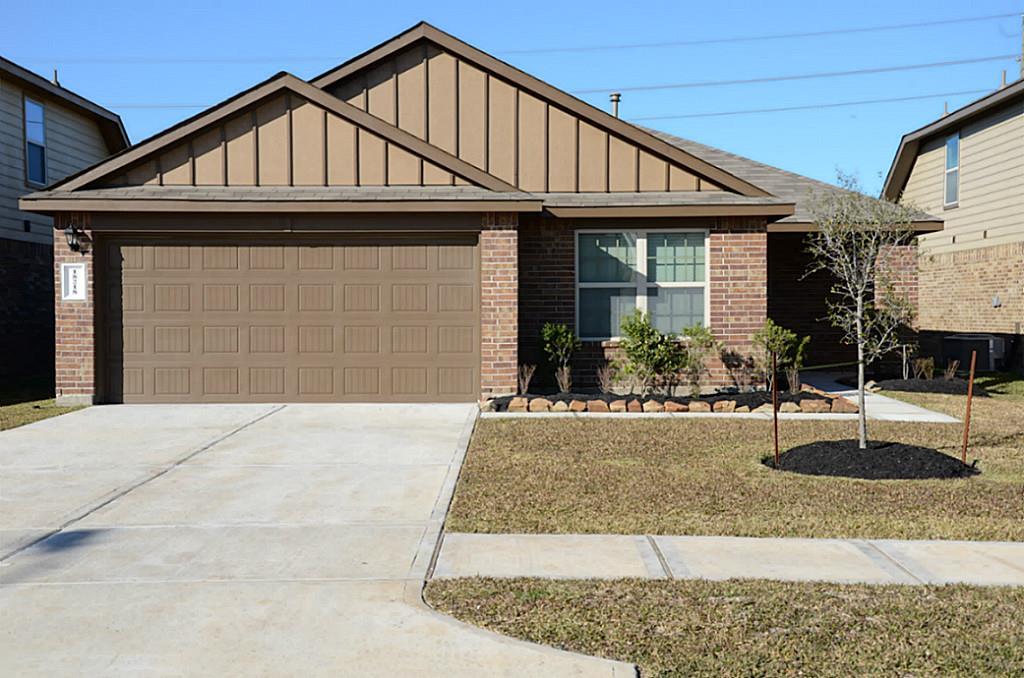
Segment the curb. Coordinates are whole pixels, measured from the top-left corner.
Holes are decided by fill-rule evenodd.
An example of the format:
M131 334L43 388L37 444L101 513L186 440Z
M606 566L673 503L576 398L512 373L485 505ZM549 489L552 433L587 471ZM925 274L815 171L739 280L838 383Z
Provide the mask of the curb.
M430 521L425 530L410 568L410 580L403 586L403 598L405 603L458 630L497 643L553 657L573 660L591 666L595 675L602 674L611 678L639 678L639 666L630 663L590 656L517 639L474 626L437 611L426 602L423 595L427 582L431 576L444 539L443 527L474 429L481 413L475 408L470 411L450 462L447 474L432 511Z

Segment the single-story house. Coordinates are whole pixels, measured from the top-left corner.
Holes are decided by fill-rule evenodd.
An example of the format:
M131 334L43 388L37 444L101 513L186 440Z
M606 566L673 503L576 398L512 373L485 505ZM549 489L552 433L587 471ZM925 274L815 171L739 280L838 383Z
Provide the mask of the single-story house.
M813 226L805 204L811 190L839 189L701 145L641 128L607 114L427 24L421 24L307 82L284 72L21 202L23 208L54 216L61 236L55 249L58 398L92 402L389 401L467 401L516 391L518 365L538 361L538 333L544 321L568 322L586 343L576 367L577 383L592 379L595 365L615 351L619 319L635 307L648 311L659 328L674 331L702 322L728 347L742 354L769 313L794 326L815 325L823 302L801 277L800 240ZM727 383L727 369L710 364L713 383ZM939 222L922 221L921 229L941 229Z

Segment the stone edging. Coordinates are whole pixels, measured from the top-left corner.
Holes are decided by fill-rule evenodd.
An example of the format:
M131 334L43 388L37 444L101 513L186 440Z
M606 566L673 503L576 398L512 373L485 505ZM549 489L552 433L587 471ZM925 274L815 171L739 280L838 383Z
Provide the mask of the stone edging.
M560 399L556 396L552 399L541 396L516 396L509 401L506 410L496 411L494 399L484 401L480 406L482 413L510 414L523 413L555 413L579 415L596 415L619 414L633 415L680 414L743 414L772 415L773 407L769 402L752 409L746 405L739 405L727 396L718 396L713 400L693 399L682 402L675 400L661 400L630 395L607 402L603 399ZM788 400L779 404L779 414L855 414L859 411L857 405L844 397L805 387L804 392L818 396Z

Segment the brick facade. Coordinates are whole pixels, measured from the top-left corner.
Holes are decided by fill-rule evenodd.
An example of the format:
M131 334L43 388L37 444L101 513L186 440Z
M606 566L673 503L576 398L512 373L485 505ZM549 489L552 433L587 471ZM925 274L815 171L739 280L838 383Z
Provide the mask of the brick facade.
M516 214L484 214L480 239L481 277L481 398L515 393L517 389L519 318L517 301L519 272L518 267L518 226Z
M559 322L575 327L575 230L582 228L606 227L639 228L709 228L709 295L711 326L717 338L728 348L749 354L751 334L763 324L767 309L767 236L765 220L739 219L702 220L693 222L667 221L644 222L640 220L614 223L585 220L556 219L530 216L521 218L519 232L520 285L519 290L520 333L519 344L520 361L540 365L533 383L541 385L554 383L550 370L545 368L539 342L540 330L544 322ZM616 357L620 352L613 342L586 342L574 361L574 382L578 387L596 386L596 369L606 360ZM727 385L733 383L718 358L708 364L711 375L707 385Z
M925 330L949 332L971 332L1021 334L1024 323L1024 242L998 246L922 256L919 261L920 271L920 329ZM998 295L1000 304L997 308L993 306L993 299Z
M19 240L0 239L0 328L0 353L5 357L0 362L0 378L19 381L27 377L35 381L45 378L52 380L54 359L53 250L52 245Z
M81 253L71 251L62 232L55 233L53 253L54 267L54 301L56 332L55 358L56 394L59 403L92 404L96 394L95 365L95 320L94 305L96 289L93 261L94 255L91 234L87 231L81 239L83 246ZM62 301L60 272L62 263L86 263L87 297L86 301ZM58 229L63 229L68 217L62 217L56 225Z

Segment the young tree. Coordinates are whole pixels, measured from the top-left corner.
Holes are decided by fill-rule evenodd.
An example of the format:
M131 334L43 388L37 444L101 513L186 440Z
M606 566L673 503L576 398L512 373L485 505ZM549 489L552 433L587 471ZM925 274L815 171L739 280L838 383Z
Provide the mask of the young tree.
M861 191L855 179L840 172L839 183L844 190L818 193L811 198L811 210L818 229L808 237L808 251L814 258L809 273L826 270L836 279L832 289L833 298L827 300L829 321L844 334L844 342L856 345L858 362L859 447L864 450L868 444L865 405L865 367L902 344L901 332L912 323L914 312L908 296L896 292L892 253L896 247L913 244L912 225L917 212L912 207L869 197Z

